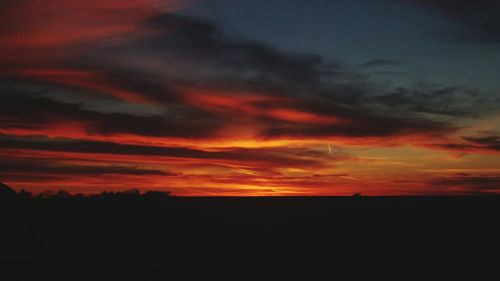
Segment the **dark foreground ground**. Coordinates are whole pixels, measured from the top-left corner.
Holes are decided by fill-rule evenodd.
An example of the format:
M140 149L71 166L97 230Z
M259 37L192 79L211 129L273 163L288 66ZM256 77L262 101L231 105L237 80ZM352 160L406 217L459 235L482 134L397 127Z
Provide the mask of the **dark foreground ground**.
M479 274L489 274L497 271L499 254L495 243L500 237L497 227L500 223L500 197L388 197L270 198L172 198L157 196L110 196L90 198L45 198L4 200L2 204L2 220L0 280L286 280L293 279L306 280L367 279L360 276L370 276L369 281L391 276L403 281L417 276L421 280L448 280L452 276L464 277L469 274L468 280L487 280L475 277ZM482 268L478 271L471 269L473 264Z

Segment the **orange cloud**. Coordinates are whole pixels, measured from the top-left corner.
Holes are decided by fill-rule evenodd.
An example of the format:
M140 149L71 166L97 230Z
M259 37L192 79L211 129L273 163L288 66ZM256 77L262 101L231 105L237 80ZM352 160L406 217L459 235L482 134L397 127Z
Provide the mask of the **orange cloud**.
M294 105L300 103L300 99L293 99L289 97L280 97L254 93L233 93L221 91L213 92L215 91L189 90L183 94L188 104L208 110L220 113L236 114L236 116L265 117L287 122L292 122L302 124L314 124L325 125L346 123L346 121L340 118L320 115L316 113L299 110L294 108Z

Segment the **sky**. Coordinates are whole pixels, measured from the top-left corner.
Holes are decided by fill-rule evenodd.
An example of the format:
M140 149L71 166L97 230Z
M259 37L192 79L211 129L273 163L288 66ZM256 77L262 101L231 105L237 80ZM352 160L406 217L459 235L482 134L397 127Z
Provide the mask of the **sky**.
M0 180L18 190L25 189L35 193L47 190L65 190L76 194L132 189L169 191L178 196L310 196L363 194L368 195L478 195L500 192L500 38L500 2L490 0L463 1L441 0L134 0L84 1L2 0L0 6Z

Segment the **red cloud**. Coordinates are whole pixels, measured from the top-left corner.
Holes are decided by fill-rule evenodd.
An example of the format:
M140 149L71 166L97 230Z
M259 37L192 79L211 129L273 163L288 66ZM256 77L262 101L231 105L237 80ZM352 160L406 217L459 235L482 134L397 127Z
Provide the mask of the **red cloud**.
M300 99L287 98L253 93L229 93L221 91L202 91L188 91L184 93L186 102L193 106L202 108L214 112L232 114L236 113L240 116L259 117L269 118L281 121L302 124L318 124L325 125L345 123L347 121L333 116L326 116L311 112L307 112L299 109L294 108L294 105L300 103Z
M138 23L150 17L165 11L176 9L184 5L187 1L175 0L169 0L161 1L161 5L151 0L130 0L126 1L120 0L92 0L78 1L56 0L49 1L41 0L16 0L6 2L0 10L0 38L2 44L0 48L0 61L13 62L33 62L48 61L54 57L58 57L63 52L70 52L76 45L105 38L114 38L127 35L136 30Z
M178 8L186 1L174 0L162 1L162 6L154 5L154 1L148 0L108 0L104 1L100 0L73 1L61 0L46 1L42 0L19 0L9 2L3 10L3 21L10 26L9 30L3 30L2 41L12 46L31 46L36 47L53 46L96 39L123 34L135 30L138 23L162 11Z

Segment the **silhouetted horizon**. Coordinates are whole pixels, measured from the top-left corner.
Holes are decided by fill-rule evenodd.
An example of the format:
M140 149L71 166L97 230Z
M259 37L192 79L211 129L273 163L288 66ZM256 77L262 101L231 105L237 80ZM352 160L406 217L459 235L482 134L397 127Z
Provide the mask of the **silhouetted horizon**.
M455 241L470 237L470 232L494 235L500 212L500 197L366 197L357 195L348 197L178 197L159 192L148 193L130 192L103 193L93 196L72 196L65 193L51 193L44 196L29 196L25 193L18 195L12 191L5 193L0 189L0 280L12 281L23 280L131 280L236 280L283 280L300 276L309 280L319 280L326 276L334 277L348 273L347 268L354 266L370 266L378 263L376 257L381 252L408 257L416 252L436 250L445 245L454 245ZM333 262L335 271L331 271L331 265L321 270L314 269L317 264L325 261L319 258L334 253L327 262ZM412 239L404 242L405 247L400 250L400 239ZM488 236L482 236L482 240L474 240L474 248L482 241ZM448 242L436 239L445 234ZM401 260L392 258L391 263L400 264ZM391 275L392 268L383 271ZM360 261L359 254L367 258ZM260 266L253 265L258 261Z

